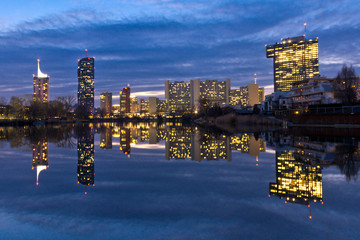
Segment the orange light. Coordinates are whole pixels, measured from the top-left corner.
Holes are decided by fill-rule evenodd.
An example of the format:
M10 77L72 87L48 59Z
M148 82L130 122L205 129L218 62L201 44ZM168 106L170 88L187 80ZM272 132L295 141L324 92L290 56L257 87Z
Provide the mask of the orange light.
M87 194L87 192L84 193Z
M312 216L310 214L309 219L312 219Z
M37 187L39 184L37 181L36 183Z

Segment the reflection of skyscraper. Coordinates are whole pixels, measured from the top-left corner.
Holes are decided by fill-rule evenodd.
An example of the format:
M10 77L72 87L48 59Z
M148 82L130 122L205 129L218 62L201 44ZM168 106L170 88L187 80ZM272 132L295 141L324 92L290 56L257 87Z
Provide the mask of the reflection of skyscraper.
M41 72L40 67L40 63L39 65L40 59L38 59L38 66L37 75L34 75L33 73L33 101L35 102L48 103L49 101L49 77L48 75Z
M127 155L130 154L131 150L130 143L130 129L128 128L122 128L120 131L120 150L124 152L123 153Z
M273 58L274 82L274 91L289 91L291 88L291 83L303 80L307 78L312 78L319 73L318 46L318 39L306 39L305 36L293 37L295 38L282 39L280 43L266 46L266 58Z
M94 174L95 176L94 169L94 135L91 129L85 129L88 131L83 131L78 138L78 162L77 166L78 182L84 185L94 185Z
M250 135L250 134L245 133L243 134L238 135L234 136L231 136L231 149L233 150L240 151L244 153L249 153L250 156L259 156L261 152L265 152L266 148L264 140L261 138L256 139L254 135Z
M39 176L40 172L48 168L49 165L48 160L48 143L47 139L42 139L33 143L33 149L32 167L35 168L36 168L36 183L38 186Z
M275 195L281 198L285 198L287 202L291 202L304 204L308 204L312 201L322 201L322 178L321 167L317 165L315 166L301 162L295 160L293 151L286 151L280 152L276 151L276 183L270 183L269 190L271 195Z
M107 126L103 125L100 130L100 148L105 149L112 149L112 131L110 127L111 126Z
M165 158L166 160L175 159L182 159L191 158L191 142L192 134L191 129L183 129L179 130L174 128L170 129L169 129L167 133L167 137L165 145Z
M84 107L89 113L93 113L94 107L94 68L95 70L94 63L94 58L86 57L79 60L78 61L78 105Z
M225 159L231 162L232 157L229 137L224 135L218 136L217 137L206 134L206 133L201 135L201 133L197 131L195 135L192 139L191 150L191 156L192 160L199 161L199 162L203 159L210 160L214 160Z

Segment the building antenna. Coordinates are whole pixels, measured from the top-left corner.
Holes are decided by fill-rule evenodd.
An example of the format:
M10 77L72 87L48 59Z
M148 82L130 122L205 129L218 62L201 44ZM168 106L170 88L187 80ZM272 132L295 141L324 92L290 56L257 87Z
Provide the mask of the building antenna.
M255 72L254 77L255 85L257 82L257 76Z
M87 58L87 51L89 50L85 49L86 56Z
M306 25L307 25L305 21L304 25L305 31L304 37L306 38Z

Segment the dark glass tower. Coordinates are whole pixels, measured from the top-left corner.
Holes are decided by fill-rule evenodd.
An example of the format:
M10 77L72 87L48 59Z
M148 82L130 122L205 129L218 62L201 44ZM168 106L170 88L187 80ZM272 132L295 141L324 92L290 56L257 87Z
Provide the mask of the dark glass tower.
M94 169L94 134L91 128L84 127L82 128L81 128L78 134L78 145L77 143L78 159L77 169L78 183L85 185L94 185L94 174L95 176Z
M94 68L95 70L94 63L94 58L86 57L79 60L78 61L78 105L85 108L92 116L94 109Z

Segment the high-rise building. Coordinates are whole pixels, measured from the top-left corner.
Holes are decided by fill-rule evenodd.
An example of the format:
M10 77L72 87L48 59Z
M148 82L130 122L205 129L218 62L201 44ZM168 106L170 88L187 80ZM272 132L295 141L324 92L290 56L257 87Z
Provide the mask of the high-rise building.
M134 96L132 97L130 97L130 112L133 113L139 113L140 111L140 106L138 100L138 98Z
M109 124L107 123L105 123L105 124L101 126L100 131L100 148L105 149L112 149L112 130Z
M230 83L230 79L226 79L225 81L211 80L201 81L200 79L196 79L189 82L180 81L173 82L165 81L165 98L169 112L185 112L198 111L200 104L200 100L203 99L207 101L210 106L218 105L222 107L229 103Z
M229 104L232 105L239 105L243 107L249 106L253 106L256 104L261 104L264 100L264 88L259 88L259 84L249 84L248 86L244 87L240 87L240 89L238 89L230 90L229 99Z
M145 113L149 112L149 100L141 99L139 100L140 104L140 113Z
M266 46L266 58L273 58L274 86L274 91L289 91L291 88L291 83L314 77L314 76L319 74L318 42L318 38L314 39L306 39L305 36L301 36L292 38L282 39L281 42Z
M100 108L103 114L107 115L111 115L112 105L112 93L110 92L102 92L100 96Z
M38 59L38 66L37 75L33 74L33 101L35 102L48 103L49 101L49 79L50 77L46 74L42 73L40 69L40 59Z
M226 79L225 81L211 80L201 81L200 79L190 80L191 86L191 104L194 108L195 111L199 109L200 105L200 100L202 99L207 101L210 106L218 105L222 107L229 103L230 85L230 79Z
M190 112L192 107L191 104L191 93L190 82L178 81L173 82L169 82L169 80L165 80L165 98L168 103L169 111L170 112Z
M120 92L120 112L123 113L130 113L130 87L126 87L121 91Z
M78 105L85 108L88 112L92 115L94 111L94 69L95 71L94 62L94 58L86 57L79 60L78 61Z

